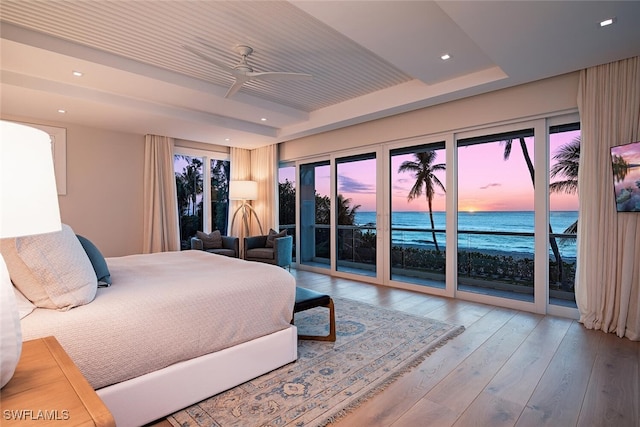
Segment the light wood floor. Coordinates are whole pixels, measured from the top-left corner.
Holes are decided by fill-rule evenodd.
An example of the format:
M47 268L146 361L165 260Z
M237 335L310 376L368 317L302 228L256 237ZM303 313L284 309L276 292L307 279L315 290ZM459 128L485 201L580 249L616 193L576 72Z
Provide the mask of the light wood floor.
M335 297L347 298L465 326L464 332L431 355L421 364L400 378L383 391L334 424L338 427L355 426L413 427L424 426L531 426L640 427L640 343L597 331L587 330L576 321L384 287L308 272L291 270L300 286L328 293Z

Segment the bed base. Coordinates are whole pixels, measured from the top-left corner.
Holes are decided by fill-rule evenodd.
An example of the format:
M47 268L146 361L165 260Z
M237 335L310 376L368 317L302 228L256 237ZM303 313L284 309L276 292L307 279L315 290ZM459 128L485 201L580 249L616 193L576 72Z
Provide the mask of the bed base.
M118 427L139 426L149 423L278 368L297 359L297 330L293 325L287 329L229 348L193 359L177 363L157 371L129 380L99 389L97 393L111 412Z

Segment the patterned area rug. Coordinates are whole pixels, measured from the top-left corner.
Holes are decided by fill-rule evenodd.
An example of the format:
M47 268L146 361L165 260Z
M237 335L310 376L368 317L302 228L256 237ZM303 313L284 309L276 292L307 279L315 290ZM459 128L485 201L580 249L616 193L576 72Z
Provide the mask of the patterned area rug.
M297 361L173 414L166 419L175 427L280 426L323 426L340 417L384 388L399 376L420 362L436 349L463 331L463 327L454 326L434 320L385 309L351 300L335 298L337 337L336 343L299 340ZM328 333L328 309L318 308L296 314L295 321L300 333L316 335Z

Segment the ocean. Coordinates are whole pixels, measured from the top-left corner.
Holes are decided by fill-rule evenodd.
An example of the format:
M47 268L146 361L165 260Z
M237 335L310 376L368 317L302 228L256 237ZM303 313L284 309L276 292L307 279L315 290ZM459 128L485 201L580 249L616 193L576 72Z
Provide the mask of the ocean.
M503 212L462 212L458 213L459 247L467 249L479 249L485 251L508 252L516 252L520 254L533 254L533 237L527 236L509 236L485 234L468 234L461 231L533 233L534 229L534 211L505 211ZM392 228L392 243L398 245L405 245L417 247L434 248L432 232L419 231L430 227L429 213L425 212L393 212L391 216ZM565 229L574 223L578 217L578 211L552 211L550 215L550 223L554 233L563 233ZM575 239L557 239L563 257L575 258L576 254ZM357 225L375 224L376 220L375 212L356 212L355 221ZM445 229L446 214L442 212L433 212L435 229ZM436 239L441 250L445 245L445 233L436 233Z

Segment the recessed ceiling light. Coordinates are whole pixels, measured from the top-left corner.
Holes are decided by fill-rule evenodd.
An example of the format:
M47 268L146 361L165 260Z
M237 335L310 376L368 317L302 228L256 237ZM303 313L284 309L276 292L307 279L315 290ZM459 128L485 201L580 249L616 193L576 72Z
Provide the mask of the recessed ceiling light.
M66 112L66 110L64 109L58 109L57 112L61 114L65 114Z
M616 18L614 17L612 18L611 18L604 20L600 22L600 26L603 27L610 25L614 23Z
M230 138L225 138L226 143L227 142L231 140Z
M83 76L83 73L79 71L74 71L72 72L73 76L79 77Z
M446 61L447 60L451 58L452 57L448 54L443 54L441 57L441 59Z
M264 118L259 119L264 122L265 121L267 121L267 118L263 117Z

